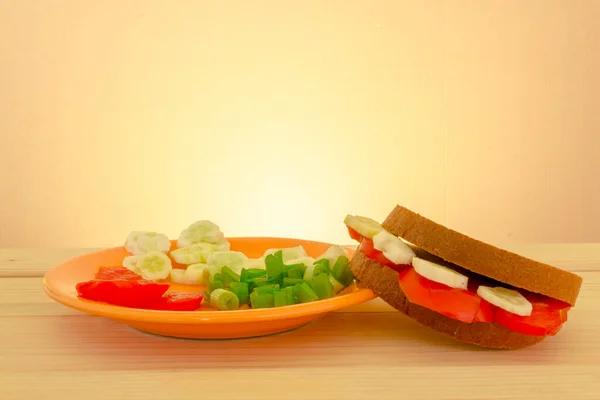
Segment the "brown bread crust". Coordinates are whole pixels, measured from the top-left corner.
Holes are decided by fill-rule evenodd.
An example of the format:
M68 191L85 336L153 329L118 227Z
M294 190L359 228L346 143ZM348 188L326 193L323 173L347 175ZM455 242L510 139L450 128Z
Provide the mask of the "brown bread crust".
M575 305L583 279L576 274L539 262L524 257L469 237L439 224L405 208L397 205L381 225L388 231L425 251L468 270L514 287L537 293Z
M489 323L475 322L470 324L456 320L410 302L405 296L398 283L398 273L366 257L362 251L357 250L351 259L350 267L356 278L365 286L371 289L374 293L391 306L405 314L424 326L462 342L493 349L514 349L532 345L541 341L546 337L525 335L507 329L496 323Z

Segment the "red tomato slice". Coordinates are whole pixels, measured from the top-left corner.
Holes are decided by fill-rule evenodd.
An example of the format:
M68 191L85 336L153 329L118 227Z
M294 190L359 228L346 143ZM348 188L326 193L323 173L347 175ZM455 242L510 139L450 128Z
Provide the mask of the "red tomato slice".
M362 238L362 235L352 228L348 226L347 227L348 231L351 238L359 242L361 242Z
M481 299L477 294L464 290L450 287L427 279L421 276L412 268L407 268L399 273L399 283L401 288L409 300L414 303L452 318L460 321L469 323L474 322L491 322L493 317L493 311L488 307L481 308Z
M100 267L98 271L95 276L95 279L102 280L112 280L116 279L121 280L142 280L143 278L142 276L124 267L118 266L120 267Z
M122 280L118 279L108 280L103 280L96 279L89 281L80 283L76 285L76 289L80 297L90 300L126 307L143 308L149 304L159 300L168 289L169 284L160 284L145 280Z
M389 267L396 271L401 271L412 265L406 264L395 264L384 256L382 252L374 248L374 245L372 240L368 238L364 237L359 247L362 252L369 258L377 262L382 265Z
M539 295L527 294L523 294L532 304L533 308L530 316L520 316L496 307L496 321L507 328L516 332L536 336L540 336L555 335L567 320L567 313L571 307L568 303Z
M194 311L199 308L204 297L202 293L169 292L168 292L158 301L157 301L148 307L155 310L184 311Z
M476 314L473 322L493 322L495 319L495 306L486 301L482 299L480 301L480 305L479 309Z
M413 268L407 268L399 272L399 283L402 290L406 296L410 301L429 309L433 309L433 303L430 297L430 289L426 282L427 280L418 275Z

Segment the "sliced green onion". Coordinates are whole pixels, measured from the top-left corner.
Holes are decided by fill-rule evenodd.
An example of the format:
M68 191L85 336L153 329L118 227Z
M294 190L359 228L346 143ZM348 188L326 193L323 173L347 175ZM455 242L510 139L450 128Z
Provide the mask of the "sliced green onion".
M256 278L265 277L267 273L265 269L251 268L247 269L243 268L241 272L240 280L245 282L249 282L248 281Z
M213 275L213 280L217 281L221 281L223 282L225 281L223 275L221 273L217 273Z
M333 275L329 275L328 278L332 286L334 294L336 294L338 293L346 287L338 281L337 280Z
M286 267L287 275L288 278L301 279L302 279L307 268L307 266L303 264L294 264L296 265L291 265Z
M240 275L239 275L230 268L227 266L223 266L221 270L222 274L229 283L231 282L240 281Z
M314 270L315 269L315 265L310 265L312 266L308 266L303 276L303 280L308 282L312 279Z
M282 292L286 293L287 300L286 301L288 305L291 305L296 304L296 301L294 293L294 287L293 287L289 286L291 287L286 287L281 290Z
M329 272L329 270L320 266L316 266L313 272L313 277L316 276L323 274L328 274Z
M315 261L313 265L315 265L316 270L320 273L327 273L331 272L331 265L329 259L322 259ZM316 275L318 274L313 274Z
M259 278L255 278L248 281L247 281L249 288L249 293L253 292L256 287L265 286L265 285L269 285L272 283L265 277L261 277Z
M309 285L305 282L298 284L292 288L294 288L294 296L300 303L304 303L318 300L318 297Z
M253 309L266 308L270 308L274 306L274 295L270 293L260 293L255 291L250 294L249 299L250 297L251 306Z
M271 285L267 285L256 287L253 292L264 293L273 293L279 290L280 286L277 284L269 284Z
M334 293L333 287L329 279L329 275L325 274L319 274L321 275L314 276L311 281L310 285L314 292L318 297L320 299L325 299L333 297Z
M267 277L271 279L276 279L282 276L285 272L285 268L282 257L282 251L280 250L275 253L268 255L265 259L265 263L266 267Z
M249 300L249 288L247 283L245 282L232 282L230 285L230 290L234 293L235 293L239 300L240 305L248 304Z
M325 268L330 268L330 263L329 259L325 258L317 260L313 263L316 265L320 265L324 267Z
M253 284L256 286L262 286L271 284L268 279L269 278L264 277L258 278L252 279L246 283Z
M277 291L273 293L274 301L274 307L280 307L290 305L289 303L288 305L288 296L286 292L284 291Z
M217 308L221 310L236 310L239 306L239 300L237 296L233 292L219 288L211 292L210 299L210 305Z
M332 271L332 275L333 275L335 279L345 286L347 286L351 283L354 278L353 274L349 267L349 259L344 256L340 256L336 261Z
M283 287L294 286L297 284L300 284L305 281L302 279L288 278L284 278L283 281L282 285Z
M224 289L225 287L225 283L219 280L212 280L207 284L208 293L212 293L214 290L219 289Z

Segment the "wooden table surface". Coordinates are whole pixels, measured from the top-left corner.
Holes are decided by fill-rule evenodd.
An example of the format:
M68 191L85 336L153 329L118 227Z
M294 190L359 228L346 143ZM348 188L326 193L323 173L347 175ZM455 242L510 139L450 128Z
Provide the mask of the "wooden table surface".
M545 244L505 247L521 254L577 272L583 277L583 286L577 304L560 334L533 347L512 351L488 351L454 342L419 326L378 299L330 314L298 330L268 337L226 341L201 341L164 338L141 333L109 319L88 315L53 302L42 290L42 275L57 263L96 249L0 249L0 400L57 399L256 399L436 399L600 399L600 244Z

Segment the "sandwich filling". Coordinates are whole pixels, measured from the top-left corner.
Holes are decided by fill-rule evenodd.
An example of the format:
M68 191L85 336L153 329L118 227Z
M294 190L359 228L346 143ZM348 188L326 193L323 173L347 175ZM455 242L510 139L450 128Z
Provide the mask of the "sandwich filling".
M568 303L545 296L512 287L464 269L456 265L438 261L431 261L430 257L417 257L413 249L399 238L387 231L377 222L365 217L348 215L344 221L347 226L350 237L360 243L358 250L374 261L398 272L398 283L408 300L413 303L465 323L497 323L515 332L528 335L541 336L556 335L567 318L567 313L571 307Z

